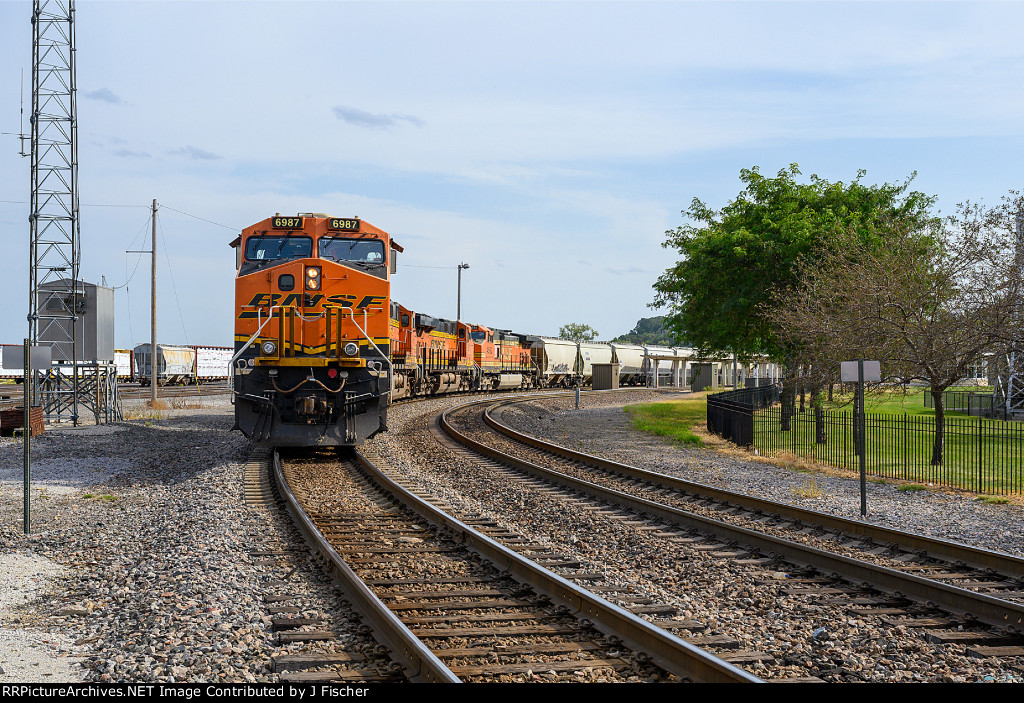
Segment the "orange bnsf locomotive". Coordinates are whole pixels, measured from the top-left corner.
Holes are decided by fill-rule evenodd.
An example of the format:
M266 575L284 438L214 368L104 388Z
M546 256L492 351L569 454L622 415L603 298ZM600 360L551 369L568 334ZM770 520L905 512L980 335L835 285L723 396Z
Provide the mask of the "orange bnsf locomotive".
M317 213L292 216L275 215L246 229L230 244L236 248L235 347L232 372L235 427L258 444L281 446L354 446L386 429L387 408L392 399L454 391L528 387L534 383L528 342L522 335L418 314L390 300L390 277L395 271L396 254L404 250L386 232L358 218L337 218Z

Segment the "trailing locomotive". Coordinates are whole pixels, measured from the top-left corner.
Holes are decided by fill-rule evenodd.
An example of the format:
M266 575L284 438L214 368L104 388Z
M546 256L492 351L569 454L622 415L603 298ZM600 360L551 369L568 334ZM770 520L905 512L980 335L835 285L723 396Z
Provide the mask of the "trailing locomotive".
M445 320L414 312L396 303L392 303L392 356L394 364L394 379L393 398L458 391L495 390L532 387L536 379L530 353L530 343L524 336L460 321Z

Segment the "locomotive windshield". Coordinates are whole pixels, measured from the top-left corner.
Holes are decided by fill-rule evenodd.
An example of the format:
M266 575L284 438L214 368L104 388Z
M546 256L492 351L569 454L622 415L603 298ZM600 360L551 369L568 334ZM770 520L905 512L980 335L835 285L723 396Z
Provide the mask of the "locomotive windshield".
M335 237L320 237L318 244L319 257L336 261L357 262L362 262L374 264L384 264L384 243L376 239L359 239Z
M312 239L308 237L264 236L257 236L248 238L246 243L245 258L250 261L259 261L285 259L293 259L308 258L312 256Z

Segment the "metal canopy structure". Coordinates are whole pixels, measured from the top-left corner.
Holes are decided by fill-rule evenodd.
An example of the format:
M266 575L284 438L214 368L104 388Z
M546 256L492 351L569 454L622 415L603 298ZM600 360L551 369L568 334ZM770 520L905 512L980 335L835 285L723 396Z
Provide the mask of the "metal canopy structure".
M682 388L685 383L683 375L687 362L691 360L690 355L649 353L645 351L643 356L646 381L648 387L659 388L659 361L667 361L672 363L670 374L671 387Z

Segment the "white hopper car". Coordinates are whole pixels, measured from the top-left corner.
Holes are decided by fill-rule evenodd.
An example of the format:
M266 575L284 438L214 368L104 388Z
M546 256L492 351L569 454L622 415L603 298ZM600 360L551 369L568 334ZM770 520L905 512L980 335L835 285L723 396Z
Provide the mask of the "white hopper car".
M572 387L576 385L590 385L593 373L593 364L619 363L619 385L654 385L653 370L657 368L659 386L673 385L673 362L668 360L654 361L646 356L668 356L676 358L680 385L684 383L689 359L694 355L691 348L675 348L614 343L579 342L547 337L528 337L531 344L531 357L538 379L538 385L545 387Z
M158 359L157 368L159 385L179 384L186 385L211 382L226 379L229 364L234 352L230 347L196 346L177 346L158 344ZM133 379L141 385L148 385L151 371L149 357L150 344L141 344L136 346L132 354Z

